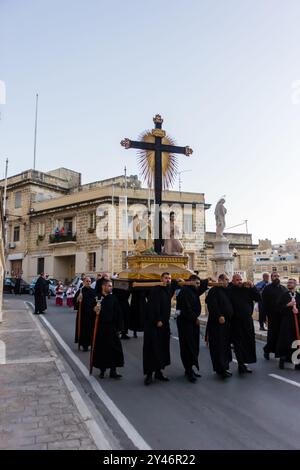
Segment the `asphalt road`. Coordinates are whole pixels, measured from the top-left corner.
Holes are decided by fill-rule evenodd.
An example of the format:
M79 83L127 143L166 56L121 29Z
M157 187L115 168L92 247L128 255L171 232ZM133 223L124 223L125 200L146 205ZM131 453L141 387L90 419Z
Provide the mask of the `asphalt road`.
M253 374L238 376L236 363L232 363L233 377L224 382L213 373L208 350L202 337L200 353L200 369L202 376L195 385L186 381L180 359L175 321L171 320L173 335L171 341L171 366L164 371L171 381L167 383L155 382L147 388L143 384L142 361L142 336L122 342L125 356L125 367L120 371L124 377L118 382L108 378L97 379L104 390L152 449L200 449L300 449L300 414L299 409L300 387L300 372L289 368L280 371L276 360L266 361L262 355L263 343L257 342L258 363L252 366ZM53 297L49 302L48 312L45 317L83 363L88 366L89 353L78 352L74 344L75 310L64 307L55 307ZM24 296L24 300L34 301L32 297ZM94 370L95 378L99 371Z

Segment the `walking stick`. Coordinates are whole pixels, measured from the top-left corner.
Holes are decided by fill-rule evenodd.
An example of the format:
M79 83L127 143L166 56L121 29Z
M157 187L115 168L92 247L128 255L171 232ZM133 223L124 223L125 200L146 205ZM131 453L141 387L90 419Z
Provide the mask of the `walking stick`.
M82 301L79 301L78 315L77 320L77 327L78 345L78 350L80 350L80 343L81 325L81 311ZM82 297L82 288L80 288L80 294Z
M98 326L100 314L100 310L99 312L96 312L96 317L93 334L93 338L91 351L90 356L90 365L89 374L91 375L93 370L93 366L94 352L96 343L96 339L98 330ZM99 302L97 299L97 306L101 307L102 298Z

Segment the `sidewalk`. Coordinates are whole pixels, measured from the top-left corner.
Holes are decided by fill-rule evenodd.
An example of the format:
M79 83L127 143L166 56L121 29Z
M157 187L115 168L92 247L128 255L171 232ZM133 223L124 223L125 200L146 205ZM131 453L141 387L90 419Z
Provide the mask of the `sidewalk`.
M40 325L39 321L30 311L23 301L12 296L4 298L4 310L3 321L0 325L0 347L4 342L6 349L5 360L0 353L0 449L77 449L82 450L100 448L96 444L95 433L91 432L95 428L93 419L66 371L63 363L54 350L47 334Z

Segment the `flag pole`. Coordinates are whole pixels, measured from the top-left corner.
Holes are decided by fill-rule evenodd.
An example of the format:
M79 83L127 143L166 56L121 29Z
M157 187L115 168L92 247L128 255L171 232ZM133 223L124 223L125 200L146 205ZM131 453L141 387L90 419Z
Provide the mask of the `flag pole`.
M37 126L38 108L38 94L36 94L36 103L35 118L35 122L34 139L34 155L33 168L35 171L36 167L36 151L37 133Z

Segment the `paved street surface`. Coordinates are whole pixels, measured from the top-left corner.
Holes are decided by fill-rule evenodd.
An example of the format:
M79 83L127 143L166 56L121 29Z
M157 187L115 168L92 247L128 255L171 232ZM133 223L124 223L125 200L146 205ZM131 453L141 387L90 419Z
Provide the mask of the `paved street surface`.
M266 361L262 356L262 342L257 342L258 363L252 366L254 371L252 375L238 376L236 363L232 364L233 377L224 382L213 374L209 355L202 336L201 340L200 365L202 377L195 385L185 381L179 353L179 347L175 322L171 320L173 335L171 341L171 351L172 365L164 371L172 379L167 383L155 382L147 388L143 385L142 362L142 336L123 342L125 366L122 370L123 378L119 381L107 378L102 380L98 378L99 371L95 369L92 378L87 373L89 353L78 352L74 344L75 310L56 306L51 298L47 314L37 318L55 340L55 345L79 383L83 396L87 396L94 406L103 422L112 432L109 441L114 449L119 442L120 448L187 449L298 449L300 440L299 400L300 388L300 372L293 370L291 366L285 370L279 370L277 362L273 359ZM20 368L19 382L7 384L6 398L12 397L10 391L16 395L24 385L24 373L33 365L12 366ZM87 432L82 425L79 430L86 433L85 437L74 439L78 447L82 441L87 446L93 446ZM53 381L53 387L59 388L59 393L65 393L67 409L79 418L66 393ZM39 373L39 367L48 367L53 374L54 363L34 364ZM30 331L30 347L36 344L35 331ZM10 365L0 366L1 384L7 375L3 373L3 367L9 369ZM38 445L36 441L23 441L28 447ZM40 375L39 384L45 383L45 372ZM49 353L45 350L40 357L49 357ZM1 406L9 407L2 398ZM36 403L36 391L31 398ZM24 439L29 437L24 427ZM27 296L26 300L32 302L34 298ZM42 410L42 405L39 401L36 405ZM56 425L51 432L58 432ZM44 407L49 408L49 404L45 403Z

